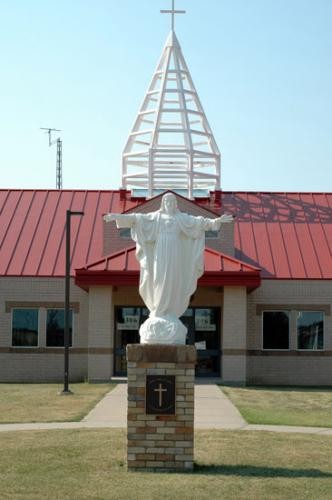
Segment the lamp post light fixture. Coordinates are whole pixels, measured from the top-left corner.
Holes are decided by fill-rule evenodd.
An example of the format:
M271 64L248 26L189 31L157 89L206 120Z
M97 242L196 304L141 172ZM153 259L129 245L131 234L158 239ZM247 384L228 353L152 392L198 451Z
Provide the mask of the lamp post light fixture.
M69 329L70 305L70 252L71 224L71 216L83 216L84 212L80 211L76 211L66 210L66 253L65 276L65 303L64 326L64 386L63 390L61 394L67 395L73 393L69 389L69 346L70 342Z

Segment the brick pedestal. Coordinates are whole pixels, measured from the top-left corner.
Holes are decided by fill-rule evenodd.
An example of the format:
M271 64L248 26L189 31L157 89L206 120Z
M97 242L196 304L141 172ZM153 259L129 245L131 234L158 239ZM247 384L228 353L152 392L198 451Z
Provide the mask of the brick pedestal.
M176 471L191 471L193 467L194 418L194 385L196 354L195 346L151 345L132 344L127 346L128 390L127 464L129 470ZM175 376L175 414L147 414L146 407L146 384L148 375L159 376Z

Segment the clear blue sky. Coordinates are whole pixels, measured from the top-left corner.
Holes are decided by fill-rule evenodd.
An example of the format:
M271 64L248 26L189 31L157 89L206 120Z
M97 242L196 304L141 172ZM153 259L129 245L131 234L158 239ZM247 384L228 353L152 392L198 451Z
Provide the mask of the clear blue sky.
M121 181L121 155L123 147L154 70L170 28L169 16L161 15L158 10L170 8L171 0L0 0L0 46L1 58L0 103L1 188L55 188L55 146L49 149L47 138L38 127L54 127L62 129L64 156L63 188L119 188ZM222 154L222 189L234 190L332 191L332 0L176 0L176 8L188 10L186 15L177 16L176 32L207 116Z

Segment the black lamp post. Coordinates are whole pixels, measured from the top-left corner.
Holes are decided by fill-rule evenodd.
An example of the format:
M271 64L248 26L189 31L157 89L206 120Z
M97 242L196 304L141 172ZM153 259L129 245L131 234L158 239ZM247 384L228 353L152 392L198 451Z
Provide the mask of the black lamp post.
M64 327L64 386L62 394L69 394L73 393L69 389L69 343L70 338L69 333L69 324L70 302L70 252L71 220L71 216L75 215L79 216L83 216L85 212L66 210L66 256L65 279L65 304Z

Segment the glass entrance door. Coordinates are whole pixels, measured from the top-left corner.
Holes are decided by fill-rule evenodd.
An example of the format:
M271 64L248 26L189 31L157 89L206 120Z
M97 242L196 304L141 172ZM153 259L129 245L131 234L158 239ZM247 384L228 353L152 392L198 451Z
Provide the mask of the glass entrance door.
M188 328L187 344L192 344L196 346L197 352L196 377L215 377L220 376L220 358L221 354L220 347L220 308L189 308L181 319ZM191 320L188 322L187 318Z
M139 343L139 328L141 324L148 317L148 310L141 307L115 307L115 336L114 347L115 359L114 374L120 376L125 376L127 373L126 350L127 344L132 344Z
M190 345L195 345L197 349L196 377L215 377L220 376L220 359L221 355L220 346L220 308L194 307L196 308L188 308L184 314L180 319L188 330L186 343ZM114 371L115 375L125 376L127 372L126 355L126 345L132 343L139 343L139 330L140 326L147 318L149 313L147 309L142 307L115 307L115 339L114 343L115 361Z

